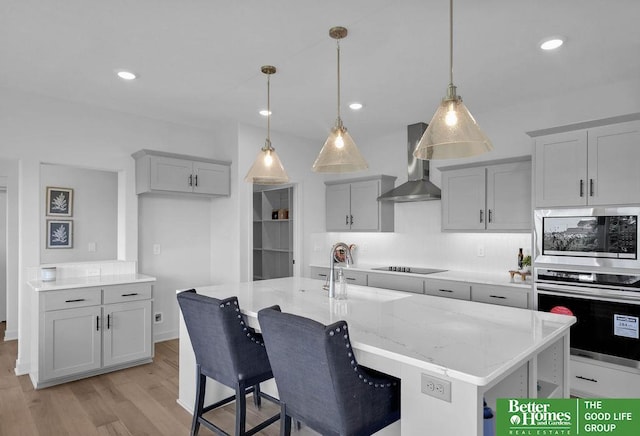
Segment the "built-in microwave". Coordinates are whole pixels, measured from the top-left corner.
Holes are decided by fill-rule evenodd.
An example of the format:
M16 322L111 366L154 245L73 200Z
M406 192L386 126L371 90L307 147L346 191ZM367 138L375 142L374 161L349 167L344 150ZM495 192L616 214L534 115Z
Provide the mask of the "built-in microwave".
M593 267L631 268L640 269L638 234L638 220L640 216L640 207L591 207L571 209L537 209L534 213L534 262L539 263L566 265L580 265Z

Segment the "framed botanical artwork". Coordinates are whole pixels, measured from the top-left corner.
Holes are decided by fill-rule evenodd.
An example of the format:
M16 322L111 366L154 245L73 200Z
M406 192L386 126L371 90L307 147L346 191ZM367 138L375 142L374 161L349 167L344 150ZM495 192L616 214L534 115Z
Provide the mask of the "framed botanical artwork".
M73 220L47 220L47 249L68 248L73 248Z
M73 213L73 189L69 188L47 187L46 214L48 216L52 216L71 217Z

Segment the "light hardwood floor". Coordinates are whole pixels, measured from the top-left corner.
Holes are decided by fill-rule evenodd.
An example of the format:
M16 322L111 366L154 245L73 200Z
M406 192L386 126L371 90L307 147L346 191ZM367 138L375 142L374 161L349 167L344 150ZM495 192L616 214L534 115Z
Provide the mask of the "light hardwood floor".
M155 435L177 436L189 434L191 415L176 403L178 392L178 339L155 344L155 355L153 363L35 391L28 376L14 376L14 370L17 353L17 341L4 342L0 340L0 436L122 436ZM247 423L249 427L266 416L270 416L278 412L278 407L265 400L260 411L256 410L248 397ZM232 433L234 426L234 405L229 405L223 409L210 412L208 418ZM275 423L257 434L275 436L279 434L279 423ZM317 434L306 429L295 432L299 436ZM214 434L202 426L199 435L207 436ZM4 338L5 322L0 324L0 338Z

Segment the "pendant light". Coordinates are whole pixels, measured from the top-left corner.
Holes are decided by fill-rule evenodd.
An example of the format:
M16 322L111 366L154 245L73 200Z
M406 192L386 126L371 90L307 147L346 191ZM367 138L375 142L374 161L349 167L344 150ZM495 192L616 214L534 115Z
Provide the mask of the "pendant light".
M343 123L340 116L340 48L339 41L347 36L347 29L343 27L334 27L329 30L330 37L336 40L337 46L337 117L335 125L332 129L330 134L312 167L313 171L318 172L338 173L360 171L368 168L367 162L365 161Z
M456 95L456 88L453 84L453 0L450 0L450 82L448 86L446 96L442 101L414 152L415 157L421 159L442 159L472 157L493 150L493 146L490 141L480 128L462 101L461 96Z
M271 115L270 106L270 76L276 72L276 68L273 66L261 66L261 72L267 75L267 137L264 145L259 152L253 165L248 172L245 178L246 182L263 185L275 185L288 183L289 179L279 158L274 148L272 147L270 139L270 119Z

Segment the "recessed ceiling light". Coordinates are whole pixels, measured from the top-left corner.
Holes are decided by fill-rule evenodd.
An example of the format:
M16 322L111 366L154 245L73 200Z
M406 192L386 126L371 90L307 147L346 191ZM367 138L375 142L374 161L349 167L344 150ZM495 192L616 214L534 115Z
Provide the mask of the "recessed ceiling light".
M540 48L547 51L556 49L563 45L564 41L562 38L556 37L551 37L553 38L548 38L540 42Z
M261 110L259 111L260 115L267 117L265 116L271 115L271 111L265 110Z
M118 71L117 74L121 79L128 80L133 80L137 78L136 74L133 73L128 71Z
M349 104L349 108L353 110L359 110L364 106L360 103L356 102Z

